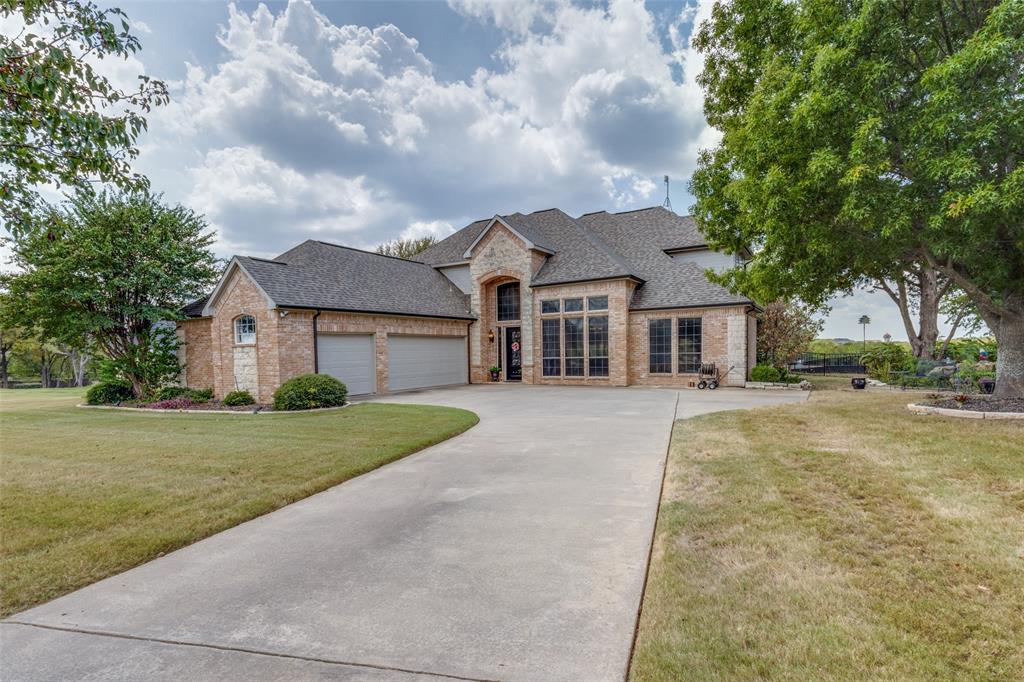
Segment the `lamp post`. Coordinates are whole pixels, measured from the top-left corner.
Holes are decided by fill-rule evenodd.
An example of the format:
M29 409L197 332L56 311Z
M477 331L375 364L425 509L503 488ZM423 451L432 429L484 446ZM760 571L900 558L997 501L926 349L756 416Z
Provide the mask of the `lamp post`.
M862 315L859 320L858 323L862 325L862 343L864 352L866 352L866 326L871 323L870 317L866 315Z

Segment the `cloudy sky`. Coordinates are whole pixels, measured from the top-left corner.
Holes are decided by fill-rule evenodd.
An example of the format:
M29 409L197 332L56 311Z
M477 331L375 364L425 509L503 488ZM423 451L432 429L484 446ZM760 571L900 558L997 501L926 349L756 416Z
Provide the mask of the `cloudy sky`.
M594 210L620 210L662 204L664 173L673 179L671 198L676 211L687 214L693 201L686 188L700 148L715 144L717 134L705 124L696 77L703 64L688 42L695 25L709 14L710 0L666 2L615 0L599 5L453 0L442 2L333 2L293 0L286 2L116 2L133 22L144 49L131 60L102 66L113 80L130 84L140 72L168 82L173 102L153 112L137 166L168 199L200 211L218 231L218 253L272 256L309 237L365 248L398 236L445 235L475 219L503 213L559 207L573 215ZM837 301L823 335L860 337L856 320L864 313L876 320L868 334L903 336L895 309L883 296L862 294Z

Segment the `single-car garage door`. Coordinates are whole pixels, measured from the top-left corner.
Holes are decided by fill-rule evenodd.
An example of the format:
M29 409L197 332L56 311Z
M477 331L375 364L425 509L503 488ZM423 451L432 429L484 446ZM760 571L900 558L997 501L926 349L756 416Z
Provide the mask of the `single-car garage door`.
M389 375L388 390L393 391L467 383L467 337L411 336L388 336Z
M317 341L318 363L318 373L335 377L345 383L350 395L361 395L376 393L375 348L375 337L369 334L347 335L319 334Z

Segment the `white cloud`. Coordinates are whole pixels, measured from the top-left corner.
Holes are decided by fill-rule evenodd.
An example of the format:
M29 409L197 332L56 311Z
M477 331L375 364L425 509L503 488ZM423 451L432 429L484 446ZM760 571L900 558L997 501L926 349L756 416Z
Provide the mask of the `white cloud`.
M432 236L438 239L442 239L455 232L456 228L450 223L442 220L435 220L433 221L414 221L400 234L400 238L405 239L417 239Z
M334 25L307 0L293 0L277 14L262 4L249 13L232 5L218 37L226 55L218 65L189 65L184 81L176 84L172 106L154 114L142 161L145 168L161 168L169 158L189 172L159 171L220 229L221 248L276 253L312 231L324 238L370 245L403 234L420 234L425 226L461 226L470 220L499 213L559 206L571 212L650 204L663 172L681 180L692 172L698 141L708 139L699 94L687 64L682 79L672 77L686 57L664 50L653 19L640 0L613 0L608 8L579 8L566 3L484 3L468 0L452 1L452 7L473 20L488 21L507 31L507 41L495 47L500 69L480 69L467 81L442 81L414 38L391 24L373 27Z

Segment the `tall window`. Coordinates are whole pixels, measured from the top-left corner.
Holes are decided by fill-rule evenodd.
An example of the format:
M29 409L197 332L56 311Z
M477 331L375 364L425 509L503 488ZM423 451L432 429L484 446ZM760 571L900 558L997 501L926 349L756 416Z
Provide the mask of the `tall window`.
M564 345L565 367L565 376L584 376L584 321L582 317L564 319Z
M511 282L497 286L497 321L512 321L520 319L520 287L518 282Z
M543 376L561 376L561 322L557 319L548 319L542 321L542 370Z
M608 357L608 317L589 317L588 321L589 349L589 376L596 377L607 377L609 372Z
M679 318L678 323L678 364L680 373L697 373L700 368L702 356L702 323L701 318Z
M649 320L649 372L653 374L670 374L672 370L672 319L667 319Z
M244 315L237 318L234 323L235 335L235 344L254 344L256 341L256 322L255 317L248 315Z

